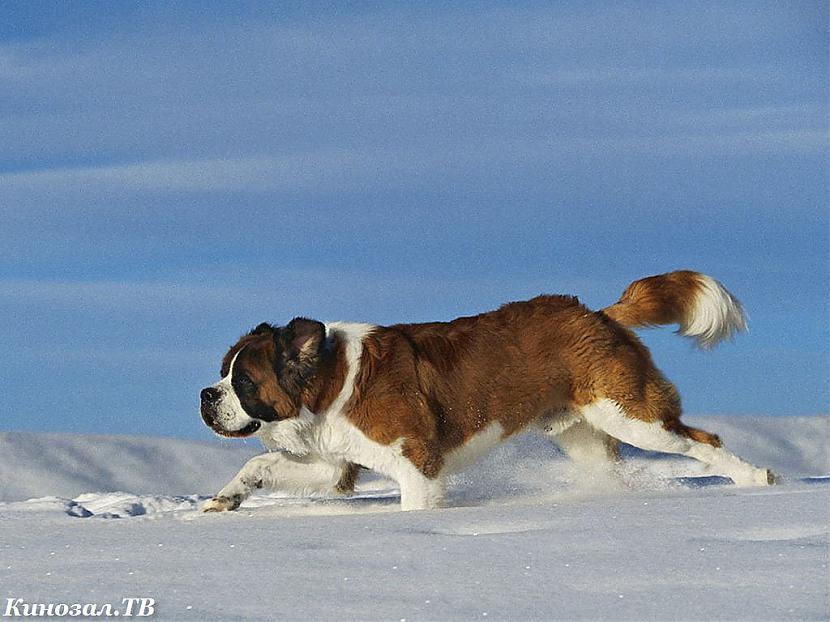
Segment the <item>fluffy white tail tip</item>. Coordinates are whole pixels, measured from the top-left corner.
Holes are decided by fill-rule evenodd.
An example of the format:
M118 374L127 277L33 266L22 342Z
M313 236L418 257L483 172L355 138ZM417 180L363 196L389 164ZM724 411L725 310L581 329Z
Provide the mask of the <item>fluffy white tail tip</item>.
M720 283L710 277L700 274L698 283L699 287L691 311L681 324L679 331L681 335L692 338L698 346L704 349L712 348L720 342L727 339L732 339L736 333L747 330L747 318L741 303Z

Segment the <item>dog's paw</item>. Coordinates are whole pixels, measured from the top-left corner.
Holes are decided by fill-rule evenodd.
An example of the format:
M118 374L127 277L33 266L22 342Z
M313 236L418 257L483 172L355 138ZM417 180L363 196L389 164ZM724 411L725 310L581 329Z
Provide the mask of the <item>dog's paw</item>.
M737 486L742 487L769 486L773 485L777 483L777 479L774 473L769 469L753 467L745 472L738 474L729 475Z
M229 511L237 509L241 503L241 499L235 496L233 497L217 496L206 502L201 508L203 512L218 512Z
M761 468L755 470L754 480L751 485L758 486L771 486L777 484L777 478L771 469Z

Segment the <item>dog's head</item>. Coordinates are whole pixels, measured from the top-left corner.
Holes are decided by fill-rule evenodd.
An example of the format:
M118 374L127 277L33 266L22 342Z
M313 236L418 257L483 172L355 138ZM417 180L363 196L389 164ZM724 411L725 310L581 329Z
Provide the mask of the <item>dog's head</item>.
M201 417L215 433L229 437L245 437L256 433L266 422L277 422L297 417L301 409L303 392L313 378L325 349L326 329L322 323L304 318L296 318L284 327L276 327L266 323L261 324L238 341L225 355L221 368L221 381L201 391Z

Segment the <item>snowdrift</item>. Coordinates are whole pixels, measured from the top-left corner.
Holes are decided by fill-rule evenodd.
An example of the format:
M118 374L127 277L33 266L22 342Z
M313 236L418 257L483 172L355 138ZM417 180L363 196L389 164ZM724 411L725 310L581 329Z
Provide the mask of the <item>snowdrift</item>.
M7 432L0 434L0 501L14 501L47 496L74 498L82 493L119 491L133 494L176 495L211 495L220 489L249 458L263 450L257 441L219 440L213 443L164 438ZM757 465L768 467L786 479L830 474L830 417L686 417L688 423L719 434L731 450ZM451 494L482 499L521 487L525 493L549 491L567 484L579 476L555 447L544 439L526 435L512 440L497 449L474 468L451 481ZM702 465L687 459L646 454L630 448L625 453L631 465L630 471L641 470L655 478L703 475Z
M719 434L728 446L750 461L772 468L783 477L780 486L738 489L722 478L707 476L697 462L628 450L621 481L575 470L546 440L530 436L517 438L450 483L447 509L405 513L397 511L398 493L393 483L374 477L365 477L351 498L290 498L277 492L253 496L236 513L202 514L198 504L224 484L259 447L239 442L206 443L167 439L5 433L0 440L0 607L8 602L121 604L124 598L152 599L156 620L456 620L825 620L830 618L828 575L830 484L830 418L688 417L688 422Z
M0 432L0 502L47 496L75 497L81 493L103 491L122 491L168 495L212 492L219 480L231 478L246 460L263 450L257 441L229 441L203 442L165 438Z

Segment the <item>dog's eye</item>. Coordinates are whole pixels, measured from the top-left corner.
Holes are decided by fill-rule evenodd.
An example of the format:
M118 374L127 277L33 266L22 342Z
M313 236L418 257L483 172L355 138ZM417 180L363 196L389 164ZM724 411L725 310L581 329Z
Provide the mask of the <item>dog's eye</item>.
M245 391L249 391L255 389L255 384L248 376L244 375L241 375L234 377L233 382L234 387L241 390Z

